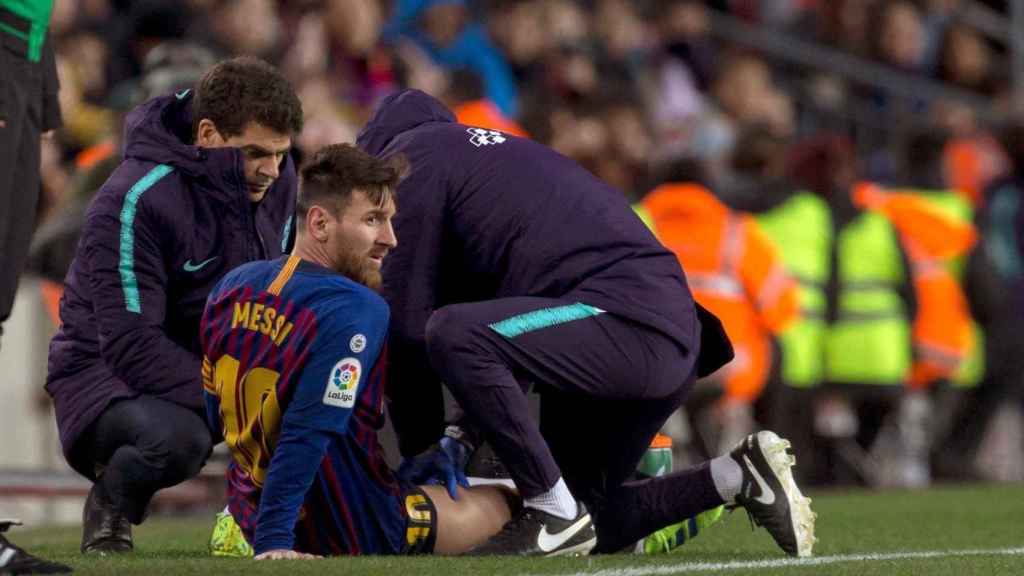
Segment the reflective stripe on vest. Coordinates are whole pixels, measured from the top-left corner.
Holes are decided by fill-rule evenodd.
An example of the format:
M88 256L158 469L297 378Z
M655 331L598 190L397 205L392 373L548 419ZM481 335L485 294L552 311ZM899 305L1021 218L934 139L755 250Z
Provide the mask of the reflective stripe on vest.
M720 274L698 273L689 273L686 275L688 283L692 291L713 294L718 297L739 300L744 297L743 288L737 280Z
M723 233L723 240L721 244L718 270L714 272L696 272L687 274L687 281L693 290L712 294L717 297L738 300L745 299L745 293L739 278L739 264L741 252L745 242L745 235L741 220L735 215L731 213L726 216Z
M784 269L777 264L769 273L756 297L757 306L762 310L767 308L777 301L786 287L788 277Z

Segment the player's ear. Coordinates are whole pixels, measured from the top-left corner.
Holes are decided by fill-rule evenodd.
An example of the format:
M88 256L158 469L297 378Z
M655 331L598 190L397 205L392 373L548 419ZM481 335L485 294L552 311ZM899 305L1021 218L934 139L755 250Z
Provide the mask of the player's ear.
M213 121L204 117L199 122L196 133L196 146L209 148L223 146L224 140Z
M307 228L311 236L318 242L326 242L328 238L328 228L329 220L327 210L319 205L312 205L307 214Z

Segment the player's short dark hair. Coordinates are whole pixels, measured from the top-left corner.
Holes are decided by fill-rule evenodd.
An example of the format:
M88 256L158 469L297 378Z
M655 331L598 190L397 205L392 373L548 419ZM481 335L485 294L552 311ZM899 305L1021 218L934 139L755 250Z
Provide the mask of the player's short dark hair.
M197 135L199 122L204 118L212 121L221 135L226 138L239 135L250 122L255 122L278 133L293 135L300 133L303 126L302 105L291 84L275 67L255 57L241 56L217 63L203 75L197 86L193 102L193 135Z
M301 182L298 195L296 213L300 220L305 218L313 204L335 208L335 213L340 213L350 200L353 190L358 189L364 192L375 205L382 206L393 197L393 191L405 174L407 166L405 159L400 155L382 159L373 156L350 144L333 144L320 149L301 170Z

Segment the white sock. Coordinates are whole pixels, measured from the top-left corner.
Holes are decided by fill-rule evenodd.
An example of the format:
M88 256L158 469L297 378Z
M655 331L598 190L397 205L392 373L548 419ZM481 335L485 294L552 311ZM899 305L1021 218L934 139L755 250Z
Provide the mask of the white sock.
M732 503L742 487L742 470L739 465L730 455L726 454L712 459L710 463L710 468L712 479L716 489L721 497L728 503Z
M562 477L560 477L554 486L546 492L531 498L524 499L524 506L541 510L558 517L568 520L574 519L578 512L578 508L576 500L570 492Z

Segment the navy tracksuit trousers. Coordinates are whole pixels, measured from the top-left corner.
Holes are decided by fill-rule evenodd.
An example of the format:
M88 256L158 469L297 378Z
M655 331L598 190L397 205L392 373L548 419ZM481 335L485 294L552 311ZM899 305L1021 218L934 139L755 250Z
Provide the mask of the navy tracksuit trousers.
M594 510L600 509L606 497L629 479L656 432L680 405L695 379L694 362L674 340L652 329L571 300L521 297L445 306L434 313L427 324L426 339L430 361L470 419L505 464L524 498L548 491L562 475L573 494ZM529 415L526 392L532 383L542 399L539 427Z

